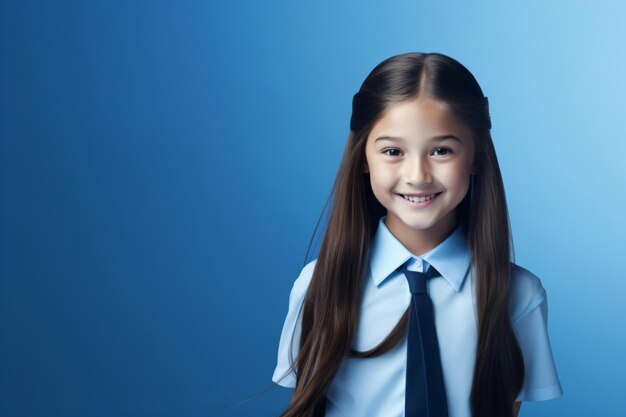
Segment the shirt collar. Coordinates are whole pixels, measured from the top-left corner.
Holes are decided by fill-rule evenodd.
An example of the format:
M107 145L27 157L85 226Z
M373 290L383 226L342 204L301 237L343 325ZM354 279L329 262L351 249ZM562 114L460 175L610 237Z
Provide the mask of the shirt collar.
M447 238L437 246L422 256L417 257L408 250L389 230L384 223L386 215L380 218L373 241L369 263L373 280L377 287L400 266L412 258L419 258L425 261L439 271L443 278L453 287L455 291L459 292L471 262L471 254L468 246L467 239L463 226L459 224Z

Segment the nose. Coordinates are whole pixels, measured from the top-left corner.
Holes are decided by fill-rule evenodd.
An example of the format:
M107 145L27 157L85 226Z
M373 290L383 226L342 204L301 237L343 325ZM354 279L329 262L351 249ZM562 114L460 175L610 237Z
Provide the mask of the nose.
M429 163L427 159L420 156L416 156L413 158L407 158L405 163L404 170L404 180L407 184L418 185L425 183L432 183L431 171Z

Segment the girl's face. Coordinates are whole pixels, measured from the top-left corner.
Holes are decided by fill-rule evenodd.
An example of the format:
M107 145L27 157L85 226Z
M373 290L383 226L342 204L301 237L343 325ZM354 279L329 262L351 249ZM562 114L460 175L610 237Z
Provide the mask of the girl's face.
M470 130L452 114L445 103L433 99L421 98L391 105L372 129L366 141L366 161L363 165L363 172L369 172L372 190L377 199L387 210L386 226L413 254L421 255L434 247L452 232L456 224L456 208L468 191L474 155L474 145ZM413 202L406 199L407 195L419 196Z

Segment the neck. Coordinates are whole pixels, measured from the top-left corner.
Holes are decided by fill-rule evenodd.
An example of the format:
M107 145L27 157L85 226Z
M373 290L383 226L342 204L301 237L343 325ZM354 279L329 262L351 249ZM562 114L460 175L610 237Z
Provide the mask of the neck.
M421 256L432 250L452 234L458 224L454 211L449 217L443 218L430 228L426 229L414 229L408 226L395 216L386 216L384 223L389 230L414 256Z

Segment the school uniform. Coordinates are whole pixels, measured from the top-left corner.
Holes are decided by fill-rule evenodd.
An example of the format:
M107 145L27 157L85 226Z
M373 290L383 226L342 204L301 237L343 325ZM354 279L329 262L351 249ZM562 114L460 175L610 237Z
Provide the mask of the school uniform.
M427 281L427 289L434 305L435 323L437 332L448 406L449 417L471 417L470 397L477 342L477 317L474 270L464 229L461 224L441 243L423 256L415 257L384 225L384 216L380 219L372 244L364 286L360 315L353 347L356 351L366 351L378 345L396 325L410 304L411 296L406 278L397 268L406 263L408 269L424 273L431 264L442 275ZM345 357L327 393L326 417L404 417L407 341L406 334L403 341L383 355L373 358ZM525 366L525 380L516 401L536 401L552 399L561 395L563 391L556 371L547 328L548 309L546 292L539 278L520 266L511 262L510 313L512 325L523 355ZM285 387L295 387L295 377L292 371L281 382L280 379L290 366L290 343L293 334L292 358L296 357L299 347L302 316L298 315L316 263L316 259L307 264L293 284L289 300L289 307L280 338L277 361L272 380Z

